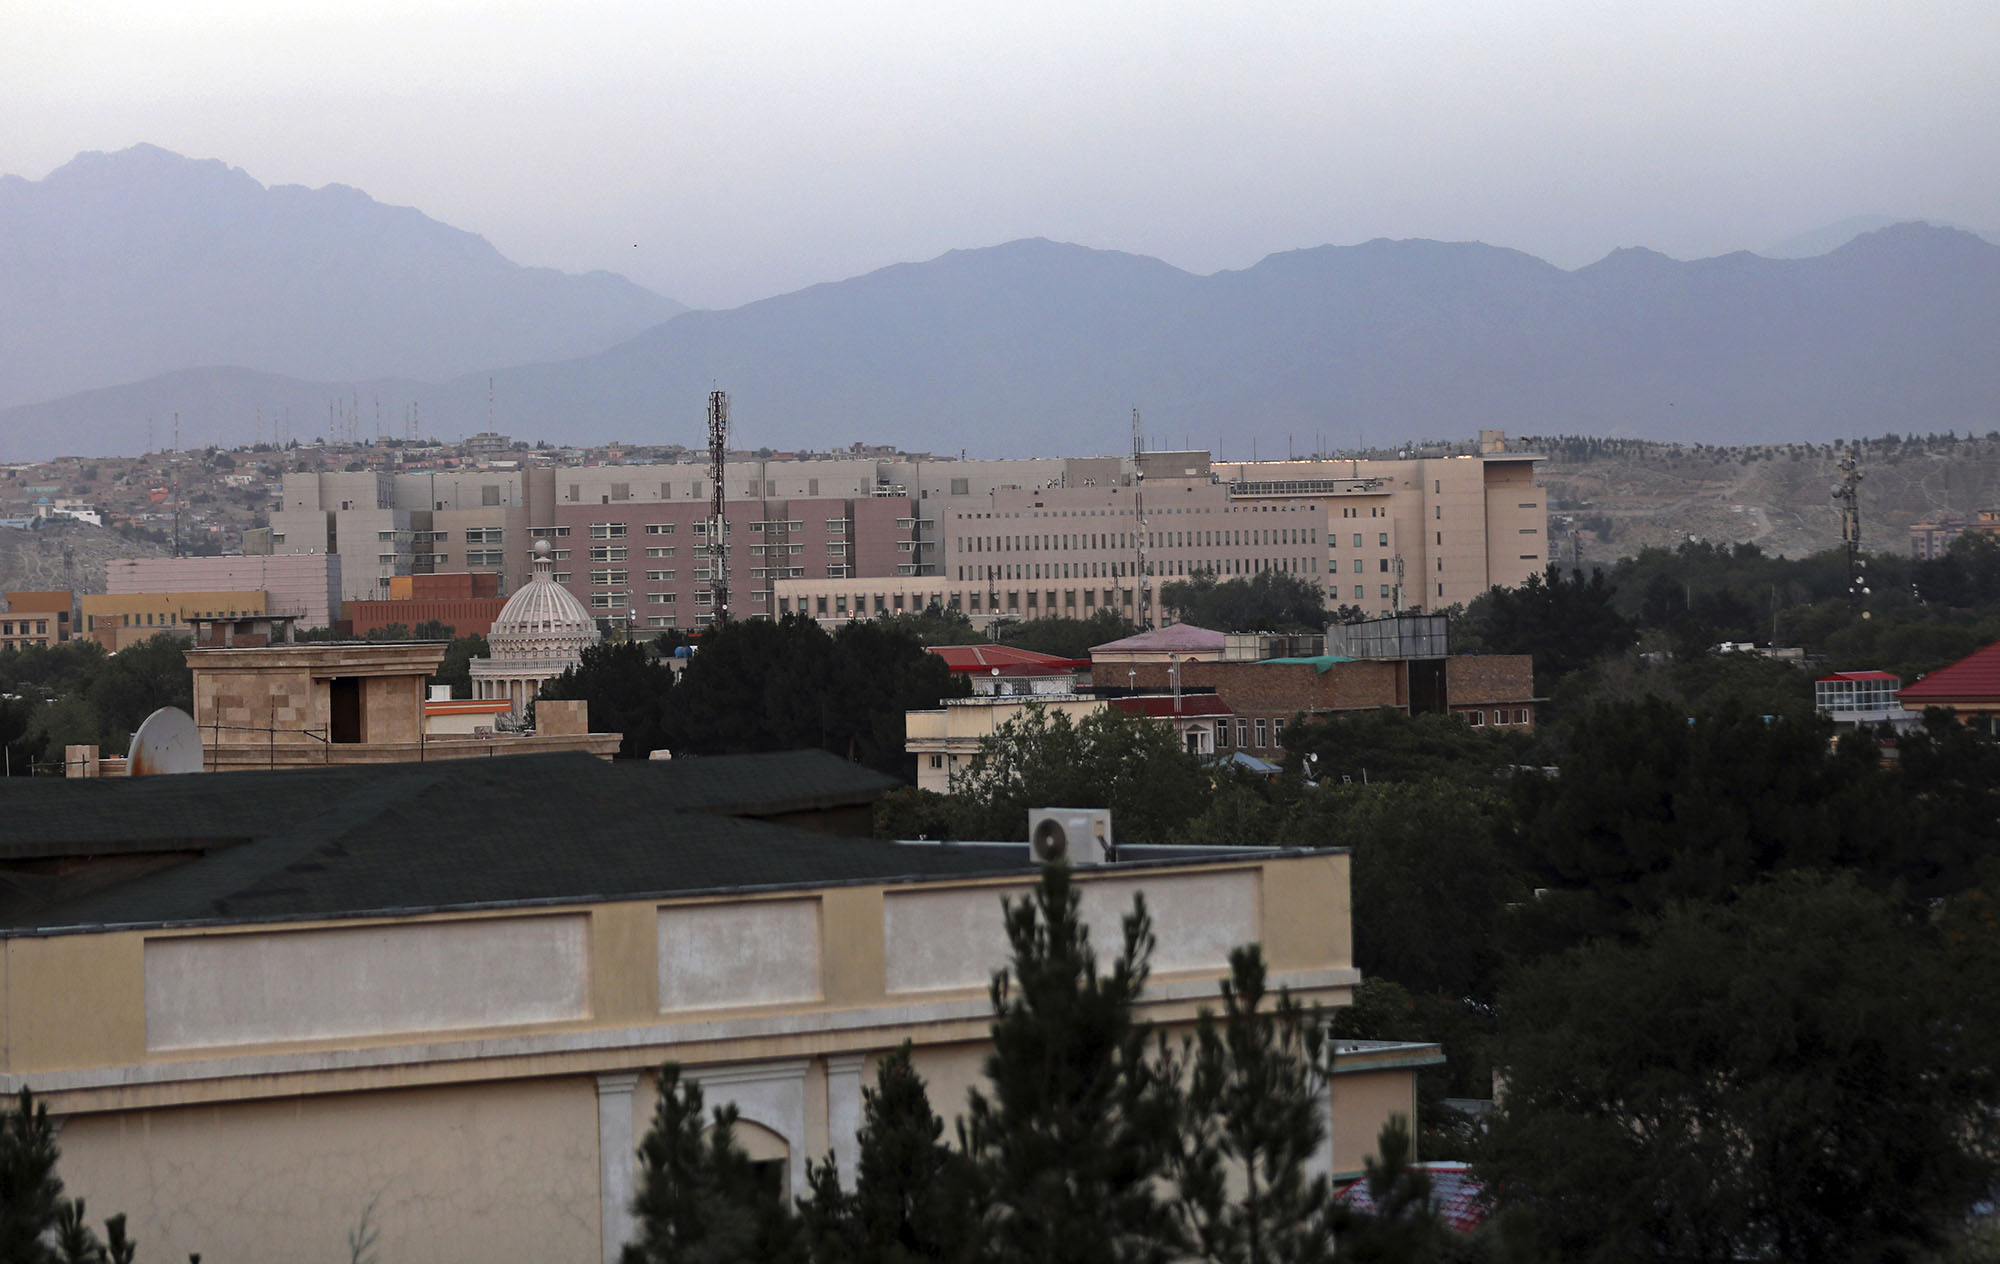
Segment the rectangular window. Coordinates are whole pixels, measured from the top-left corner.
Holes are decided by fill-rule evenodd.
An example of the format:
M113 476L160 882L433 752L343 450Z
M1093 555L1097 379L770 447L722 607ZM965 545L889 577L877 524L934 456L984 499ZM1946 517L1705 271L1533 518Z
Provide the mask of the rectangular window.
M1382 584L1380 587L1380 596L1385 599L1391 596L1391 586L1388 584Z
M1364 536L1360 533L1353 534L1353 547L1361 549L1364 545Z
M655 615L647 617L647 626L657 628L672 628L676 626L677 617L673 615Z
M1378 534L1378 543L1379 547L1387 547L1389 544L1389 537L1387 532L1382 532Z
M646 534L674 534L676 524L672 523L648 523L645 528Z
M651 546L646 548L645 555L649 558L667 558L675 556L675 546Z
M628 571L623 570L600 570L591 572L591 582L593 586L605 586L622 585L627 582Z
M1362 600L1365 596L1365 586L1357 584L1354 588L1354 596L1356 600Z
M647 570L646 575L647 581L655 583L672 582L675 578L676 572L672 570Z
M1355 558L1352 564L1354 573L1365 573L1365 560L1360 558Z
M1469 725L1476 727L1480 727L1484 725L1484 716L1483 712L1474 710L1466 714Z
M1261 717L1255 720L1256 747L1260 749L1267 747L1267 720Z
M648 594L648 604L664 605L676 603L676 595L672 593L656 593Z
M1388 558L1378 559L1379 563L1379 571L1386 574L1390 569L1390 563Z
M482 506L498 506L501 502L500 494L501 488L497 485L481 485L481 500Z
M614 562L627 560L628 548L620 546L598 546L590 549L590 560L594 562Z

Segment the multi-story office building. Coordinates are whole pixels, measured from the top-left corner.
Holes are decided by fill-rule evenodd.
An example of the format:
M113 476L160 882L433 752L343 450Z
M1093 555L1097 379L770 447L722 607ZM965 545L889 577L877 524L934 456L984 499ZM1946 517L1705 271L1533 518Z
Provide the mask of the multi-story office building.
M796 608L833 621L937 603L980 620L1090 614L1106 605L1136 615L1143 588L1156 604L1162 585L1207 571L1224 580L1275 570L1323 587L1329 605L1351 605L1371 614L1441 608L1470 600L1491 587L1521 584L1546 564L1546 500L1533 478L1534 456L1507 452L1496 435L1482 454L1387 461L1308 461L1213 464L1207 452L1151 452L1137 459L930 463L921 469L888 463L884 480L916 484L920 541L936 544L922 583L789 581L778 588L780 613Z
M254 612L283 614L296 618L301 628L329 627L340 615L341 557L325 552L294 556L233 556L115 559L106 566L106 588L109 595L162 594L206 594L253 591L268 594L268 605L257 606ZM206 609L214 602L182 602L189 609Z
M1504 439L1488 435L1478 455L1384 461L1330 460L1214 464L1207 452L1155 452L1141 456L981 461L841 459L733 461L724 471L731 614L747 618L803 612L834 622L938 603L979 619L1087 615L1107 605L1137 615L1141 593L1206 570L1225 580L1276 570L1320 585L1331 605L1354 605L1372 614L1466 602L1491 586L1519 584L1546 564L1546 501L1533 479L1534 456L1504 451ZM343 553L345 598L380 598L396 576L448 570L493 571L507 593L523 583L534 538L552 540L559 580L604 620L655 629L696 627L712 618L713 560L707 524L713 489L704 463L389 474L287 475L283 508L272 515L274 553Z

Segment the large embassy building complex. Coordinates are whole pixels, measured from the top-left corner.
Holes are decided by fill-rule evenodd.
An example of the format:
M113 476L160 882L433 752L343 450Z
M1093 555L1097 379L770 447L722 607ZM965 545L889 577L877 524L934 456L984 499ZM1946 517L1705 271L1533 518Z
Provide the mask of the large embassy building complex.
M1524 580L1547 562L1546 502L1532 475L1536 456L1507 451L1503 435L1484 432L1475 454L1401 459L1214 463L1206 451L1145 453L1141 456L1007 460L777 459L729 462L724 477L731 615L754 617L804 613L830 623L938 604L983 620L1089 614L1106 605L1136 615L1140 592L1208 570L1225 580L1276 570L1323 587L1329 603L1376 613L1445 607ZM283 507L272 515L274 553L340 553L343 599L384 596L396 575L491 570L509 593L525 582L534 541L551 541L557 581L607 624L650 630L697 627L710 621L717 542L708 539L709 468L686 463L472 470L437 475L287 474Z

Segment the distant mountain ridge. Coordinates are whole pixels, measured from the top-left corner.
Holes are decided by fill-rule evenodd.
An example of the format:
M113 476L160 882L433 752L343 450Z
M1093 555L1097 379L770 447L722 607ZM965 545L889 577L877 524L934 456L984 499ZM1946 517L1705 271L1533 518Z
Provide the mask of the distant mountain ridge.
M1473 243L1384 240L1279 253L1243 270L1198 277L1154 259L1034 239L950 253L722 311L687 312L592 356L492 370L448 381L294 382L211 369L0 414L0 451L134 451L143 415L179 408L196 433L247 439L253 408L325 415L328 396L380 398L391 417L419 402L427 433L448 437L486 428L555 441L702 442L702 403L713 385L729 390L738 445L828 448L859 440L938 452L998 456L1119 451L1136 405L1151 436L1215 449L1227 460L1505 428L1508 432L1619 435L1691 442L1779 442L1898 431L1991 430L2000 422L2000 248L1966 233L1917 224L1886 227L1815 258L1775 260L1744 252L1685 263L1635 248L1569 272L1517 251ZM320 432L311 421L294 421L297 438Z
M574 275L512 264L482 238L341 185L266 187L239 169L142 144L118 153L84 153L39 181L0 176L0 406L46 400L203 365L230 365L302 378L448 377L503 364L567 358L603 349L684 310L681 305L607 272Z

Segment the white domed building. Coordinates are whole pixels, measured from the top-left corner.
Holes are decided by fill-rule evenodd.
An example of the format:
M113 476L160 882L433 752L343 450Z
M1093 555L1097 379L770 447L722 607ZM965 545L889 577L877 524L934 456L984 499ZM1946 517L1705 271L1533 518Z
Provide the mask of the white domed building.
M514 716L523 716L542 683L579 664L583 650L602 639L596 622L582 602L555 581L549 541L536 541L531 579L507 601L487 636L491 656L472 660L470 668L474 698L511 701Z

